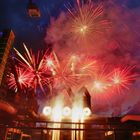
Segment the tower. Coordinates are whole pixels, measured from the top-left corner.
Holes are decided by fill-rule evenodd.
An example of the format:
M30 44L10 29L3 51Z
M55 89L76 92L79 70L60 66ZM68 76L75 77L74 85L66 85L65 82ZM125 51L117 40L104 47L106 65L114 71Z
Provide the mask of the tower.
M4 73L4 72L6 65L10 50L13 44L15 37L15 36L12 30L8 29L6 30L2 30L4 31L0 32L0 87L2 82L2 81Z
M27 11L29 16L32 17L40 17L41 15L40 11L37 5L31 0L29 0L27 7Z

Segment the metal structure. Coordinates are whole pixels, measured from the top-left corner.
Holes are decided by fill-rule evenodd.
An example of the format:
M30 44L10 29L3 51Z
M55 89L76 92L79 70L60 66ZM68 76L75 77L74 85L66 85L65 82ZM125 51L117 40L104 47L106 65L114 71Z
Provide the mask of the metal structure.
M6 131L2 133L6 135L4 135L2 140L25 140L23 139L30 140L139 140L140 138L140 134L138 133L140 130L140 123L131 122L123 123L120 122L120 118L106 118L94 119L88 118L84 123L78 122L71 122L68 120L64 120L63 122L43 121L15 121L11 124L0 125L0 132L4 131ZM53 135L58 133L59 131L59 138L53 139ZM21 137L26 136L26 138L21 139L23 138Z

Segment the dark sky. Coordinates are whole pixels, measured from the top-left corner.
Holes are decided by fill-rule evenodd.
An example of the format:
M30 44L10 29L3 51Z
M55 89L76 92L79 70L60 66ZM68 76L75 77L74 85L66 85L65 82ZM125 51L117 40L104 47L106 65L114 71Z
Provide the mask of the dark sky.
M49 22L51 16L52 17L56 17L59 13L61 9L64 9L64 0L36 0L32 1L35 2L39 8L41 12L41 17L39 18L31 18L27 15L27 11L26 9L28 2L28 0L1 0L0 3L0 30L4 29L5 28L13 28L11 29L15 32L16 38L16 43L17 41L19 46L23 41L29 45L31 47L32 45L32 48L36 47L38 48L43 47L43 40L46 30L46 28Z
M71 3L75 0L33 0L33 2L35 2L39 8L41 12L41 17L39 18L30 18L27 14L26 8L27 6L28 0L0 0L0 30L4 29L5 28L12 28L16 36L16 41L15 46L19 48L21 46L22 42L25 42L27 45L35 50L40 48L41 49L45 47L44 41L44 37L46 32L47 26L49 25L50 17L57 17L62 10L66 10L64 6L65 3L66 5L69 1ZM125 6L126 6L131 9L136 8L140 6L140 0L124 0L125 2ZM118 0L117 3L119 3L121 6L122 4L122 0Z

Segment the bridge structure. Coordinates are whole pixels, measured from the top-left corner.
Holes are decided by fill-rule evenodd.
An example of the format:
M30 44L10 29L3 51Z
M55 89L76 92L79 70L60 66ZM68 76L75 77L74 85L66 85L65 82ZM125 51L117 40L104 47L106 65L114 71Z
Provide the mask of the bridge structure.
M68 120L63 120L60 122L56 122L49 120L15 120L8 124L1 124L0 127L0 133L2 140L139 140L140 138L140 122L130 121L122 123L120 120L122 119L120 118L104 118L100 117L96 118L92 116L82 122L71 122L71 120L67 119ZM21 137L24 136L24 138Z

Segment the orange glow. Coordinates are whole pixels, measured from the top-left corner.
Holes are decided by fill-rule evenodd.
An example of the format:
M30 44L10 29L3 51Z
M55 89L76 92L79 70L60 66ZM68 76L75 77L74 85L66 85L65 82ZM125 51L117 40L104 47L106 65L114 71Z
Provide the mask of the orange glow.
M88 25L82 25L80 29L80 32L84 34L85 33L86 33L88 27L86 26Z

